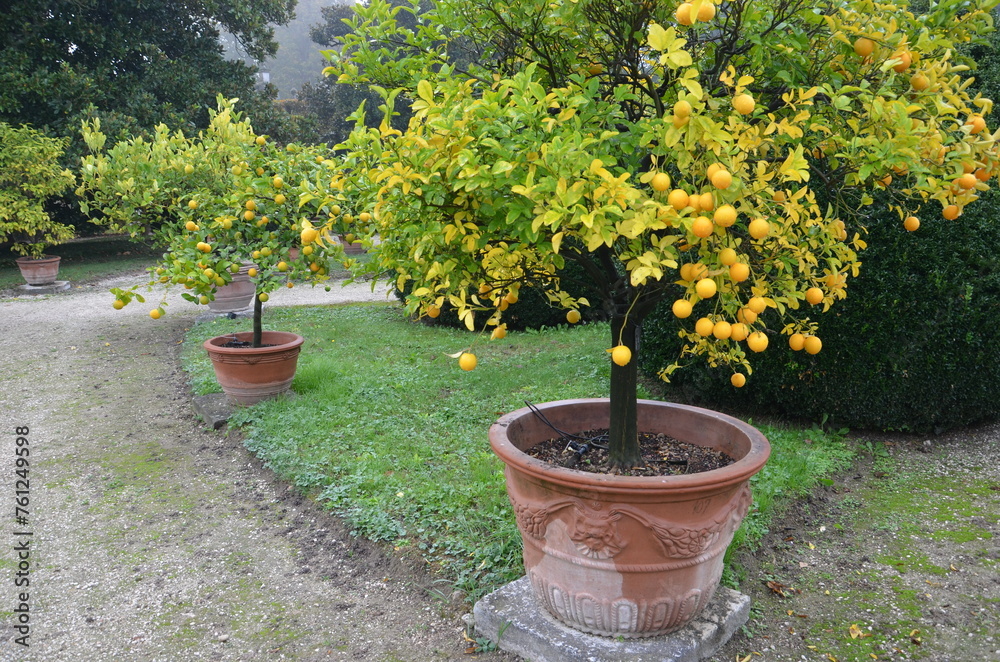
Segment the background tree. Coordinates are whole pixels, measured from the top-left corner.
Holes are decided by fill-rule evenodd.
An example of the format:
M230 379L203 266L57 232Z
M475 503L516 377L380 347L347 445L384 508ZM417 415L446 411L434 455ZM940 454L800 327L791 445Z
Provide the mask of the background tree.
M906 3L884 4L867 0L617 3L609 0L497 2L441 0L412 30L394 24L392 16L414 11L375 0L358 11L330 73L345 82L401 89L413 100L414 119L402 135L383 122L378 131L360 131L383 162L354 178L376 183L373 207L381 238L376 267L397 273L400 289L413 282L408 307L425 313L449 301L472 328L477 313L498 324L522 285L540 285L554 302L571 310L587 304L564 293L555 274L568 259L581 264L601 291L600 304L611 318L611 460L622 468L638 463L635 354L642 322L661 300L672 301L684 354L662 374L668 376L695 355L728 369L733 384L741 387L752 370L749 357L783 335L800 339L811 354L822 349L816 316L846 296L846 280L858 274L862 218L856 211L873 203L872 191L885 190L900 220L911 215L957 217L987 186L998 158L982 115L991 111L990 100L972 96L958 75L966 68L954 47L988 31L994 2L940 1L923 17L906 12ZM466 65L450 62L446 45L457 34L476 58ZM768 309L777 313L778 321L765 323Z
M0 18L0 120L16 125L31 124L54 136L71 136L77 143L76 154L81 152L79 133L81 121L96 112L114 139L164 122L173 128L206 126L216 96L241 97L246 108L268 102L255 88L254 70L244 64L224 59L219 38L221 28L231 32L250 56L261 61L276 51L272 25L286 23L292 16L296 0L193 0L182 2L155 0L138 3L127 0L9 0Z

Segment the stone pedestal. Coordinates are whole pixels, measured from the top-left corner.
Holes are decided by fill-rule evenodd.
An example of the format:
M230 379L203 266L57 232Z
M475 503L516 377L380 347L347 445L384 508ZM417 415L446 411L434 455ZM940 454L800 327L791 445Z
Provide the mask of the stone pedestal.
M481 599L474 607L475 626L480 634L498 643L499 648L536 662L702 662L718 651L749 618L750 597L733 590L720 587L703 612L681 630L663 636L641 639L617 639L592 635L572 629L555 620L536 603L528 578L524 577L497 590Z

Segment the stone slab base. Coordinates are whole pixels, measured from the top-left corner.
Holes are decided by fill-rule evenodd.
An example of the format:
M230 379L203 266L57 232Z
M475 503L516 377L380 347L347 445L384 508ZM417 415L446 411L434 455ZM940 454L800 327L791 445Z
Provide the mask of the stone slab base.
M720 587L704 611L686 627L668 635L645 639L616 639L579 632L557 621L536 603L528 577L523 577L482 598L474 607L475 625L480 634L498 643L499 648L535 662L700 662L708 658L726 643L739 627L748 621L750 609L750 597L733 590Z
M233 412L240 405L232 403L224 393L214 393L194 397L192 403L196 413L209 427L217 430L226 425ZM280 397L297 398L298 394L290 389Z
M193 405L196 412L205 423L210 427L217 430L221 428L225 425L232 414L235 406L230 402L225 394L219 393L193 397Z
M56 281L52 283L44 285L34 285L24 284L20 285L18 289L21 294L39 295L56 293L65 291L71 289L70 281Z

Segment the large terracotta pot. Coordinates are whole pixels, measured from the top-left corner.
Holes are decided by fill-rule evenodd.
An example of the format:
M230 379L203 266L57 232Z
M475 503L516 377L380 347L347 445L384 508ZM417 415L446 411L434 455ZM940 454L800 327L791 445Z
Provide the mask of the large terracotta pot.
M15 260L23 277L28 285L38 286L49 285L55 282L58 275L59 267L61 258L57 256L45 256L41 258L20 257Z
M293 333L264 331L262 337L262 343L269 346L257 348L234 348L222 346L233 340L250 343L253 335L250 331L211 338L203 344L209 355L216 373L217 379L225 394L235 403L248 405L282 394L288 390L293 380L303 337Z
M215 299L208 304L210 310L219 313L233 312L246 309L252 304L256 291L256 285L249 279L248 270L256 265L243 265L237 274L233 274L232 282L216 289Z
M689 475L658 477L632 477L590 473L553 466L521 452L554 436L553 431L527 407L502 416L489 430L490 445L506 465L507 489L523 539L525 569L539 603L558 620L576 629L603 636L644 637L674 632L692 620L710 601L721 579L724 553L751 503L749 479L761 469L770 455L770 445L758 430L729 416L695 407L641 400L638 405L639 431L663 433L685 442L721 449L738 461L721 469ZM536 406L555 427L568 433L608 427L610 406L607 399L556 401Z

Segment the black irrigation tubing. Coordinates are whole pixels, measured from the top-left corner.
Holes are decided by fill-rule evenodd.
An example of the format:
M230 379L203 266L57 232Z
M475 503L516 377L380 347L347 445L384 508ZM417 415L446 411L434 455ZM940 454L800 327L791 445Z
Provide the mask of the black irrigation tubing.
M554 426L540 410L532 403L526 400L524 401L527 406L535 416L554 431L561 437L571 439L567 445L567 450L572 450L576 456L577 462L591 447L607 451L608 447L606 443L599 443L607 441L607 435L603 435L593 438L587 438L579 435L568 433Z

